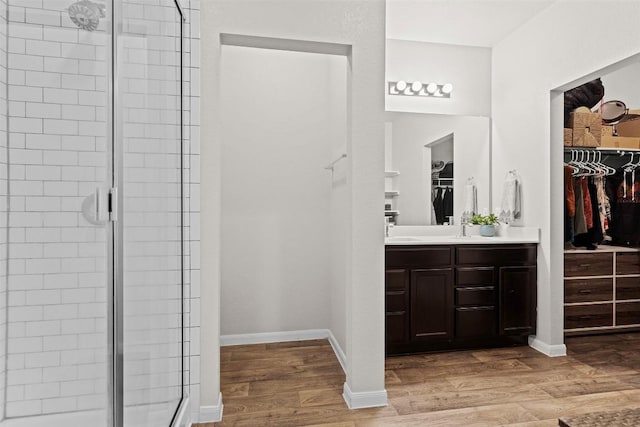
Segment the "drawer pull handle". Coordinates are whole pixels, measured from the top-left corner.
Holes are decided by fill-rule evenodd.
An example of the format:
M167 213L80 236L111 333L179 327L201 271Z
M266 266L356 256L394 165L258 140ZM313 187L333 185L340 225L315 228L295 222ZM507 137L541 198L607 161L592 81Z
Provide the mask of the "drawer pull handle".
M580 289L582 290L578 290L578 294L588 294L592 293L592 290L588 289Z
M585 264L580 264L578 265L579 267L584 268L591 266L591 263L583 263Z
M583 316L578 316L578 319L581 320L590 320L595 317L592 315L581 315Z
M386 315L391 316L403 315L406 314L406 311L396 311L394 312L386 312Z
M386 291L386 295L389 296L404 295L405 293L405 291L403 290L401 291Z

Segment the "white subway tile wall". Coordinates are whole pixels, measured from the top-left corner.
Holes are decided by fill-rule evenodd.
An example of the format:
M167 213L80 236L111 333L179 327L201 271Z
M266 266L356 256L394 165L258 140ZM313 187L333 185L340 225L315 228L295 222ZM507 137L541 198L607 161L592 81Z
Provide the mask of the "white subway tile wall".
M7 362L7 338L8 332L7 321L7 307L9 299L7 273L7 258L8 242L7 223L8 201L8 160L7 111L8 107L7 94L8 81L7 62L8 39L7 6L6 0L0 0L0 404L0 419L4 418L5 411L4 404L6 396L5 386Z
M9 22L9 153L10 233L13 237L9 249L9 321L8 356L11 361L8 378L6 417L16 417L82 410L107 409L107 256L105 227L90 224L79 211L83 201L99 186L106 186L107 151L106 147L108 94L106 87L110 38L103 25L95 32L81 31L68 18L66 1L10 1ZM92 99L83 104L80 99Z
M184 281L184 325L185 329L184 352L185 362L184 383L188 388L192 421L198 421L200 410L200 258L200 124L200 10L201 0L184 0L181 4L185 7L186 19L184 26L183 51L183 88L184 102L183 107L184 143L183 170L185 186L185 207L184 252L185 256Z
M0 351L0 357L7 357L6 417L16 417L105 408L107 384L106 230L88 223L78 211L86 196L105 183L108 127L107 79L109 39L102 23L96 32L80 31L67 17L68 0L16 0L9 3L9 40L0 40L2 51L0 92L8 94L8 101L2 97L2 112L9 111L7 136L7 117L0 118L2 140L7 150L0 150L0 185L6 186L9 173L9 195L0 199L0 221L7 216L7 200L10 204L9 229L3 227L0 254L6 256L8 238L10 248L8 287L5 263L0 262L2 310L8 302L9 316L6 351ZM181 380L186 383L195 420L199 407L199 379L198 364L199 319L191 319L191 307L198 304L199 272L189 253L199 245L199 206L199 171L189 168L199 160L198 124L193 122L191 111L199 107L199 95L192 92L191 80L200 70L190 51L199 49L198 36L190 22L199 19L199 1L183 1L187 17L184 27L184 173L185 184L184 251L184 375L181 379L181 358L179 227L179 181L180 151L176 141L179 134L178 61L175 16L172 0L122 1L124 15L130 17L126 34L122 105L125 138L126 228L126 335L127 404L176 403L181 396ZM0 37L6 37L6 16L4 28L0 22Z
M170 420L182 397L182 352L181 219L180 179L181 155L180 16L172 0L124 0L123 5L123 28L120 91L124 152L124 317L124 384L125 424L143 427L161 425L163 420Z
M79 208L97 186L106 186L109 118L107 73L110 62L110 36L105 32L106 18L94 33L78 29L66 15L72 0L11 0L0 3L0 73L0 115L0 137L0 215L1 230L0 235L0 322L5 320L2 310L8 309L7 337L0 337L0 358L6 358L6 409L7 418L87 410L106 410L107 401L107 249L105 228L88 223ZM118 0L125 17L120 82L125 156L125 312L125 405L154 405L165 411L182 397L181 380L191 398L192 416L197 421L199 406L199 321L190 315L199 304L199 260L191 260L191 253L199 253L199 122L199 95L190 83L199 79L199 23L199 0L182 0L186 15L183 45L184 77L183 119L184 235L184 288L180 290L179 227L179 188L180 176L178 70L179 50L174 0ZM180 293L184 292L184 341L181 346ZM155 425L148 414L138 412L142 424ZM181 379L181 347L184 352L184 375Z

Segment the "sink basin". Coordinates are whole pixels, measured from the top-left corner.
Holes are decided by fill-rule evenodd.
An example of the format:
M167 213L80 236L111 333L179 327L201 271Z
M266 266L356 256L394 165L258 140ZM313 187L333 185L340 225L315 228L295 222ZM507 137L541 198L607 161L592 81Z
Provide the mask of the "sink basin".
M394 237L389 237L385 239L389 242L415 242L421 241L425 240L417 237L405 236L392 236Z

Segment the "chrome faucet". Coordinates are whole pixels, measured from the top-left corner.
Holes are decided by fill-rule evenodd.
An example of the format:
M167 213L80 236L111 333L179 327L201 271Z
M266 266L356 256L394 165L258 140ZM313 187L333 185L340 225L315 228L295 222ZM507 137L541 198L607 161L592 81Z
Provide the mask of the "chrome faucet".
M390 233L394 226L395 225L388 220L386 220L385 223L385 237L390 237Z
M466 226L468 223L468 219L465 214L461 216L460 224L460 228L459 237L466 237Z

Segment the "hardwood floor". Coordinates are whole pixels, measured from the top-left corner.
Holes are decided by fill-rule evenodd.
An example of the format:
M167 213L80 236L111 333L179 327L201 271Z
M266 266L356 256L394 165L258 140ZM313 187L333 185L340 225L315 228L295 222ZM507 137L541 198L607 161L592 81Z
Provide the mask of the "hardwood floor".
M522 347L394 357L386 359L386 387L389 399L388 407L349 411L342 399L343 372L328 342L324 340L244 346L222 347L221 352L221 385L224 403L224 417L221 423L195 424L200 427L227 426L306 426L321 427L398 426L556 426L560 416L640 407L640 333L567 338L568 357L549 358L528 347Z

